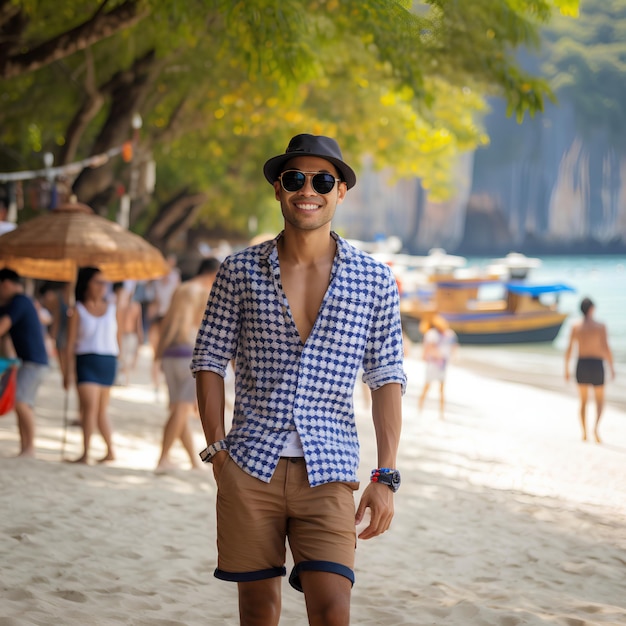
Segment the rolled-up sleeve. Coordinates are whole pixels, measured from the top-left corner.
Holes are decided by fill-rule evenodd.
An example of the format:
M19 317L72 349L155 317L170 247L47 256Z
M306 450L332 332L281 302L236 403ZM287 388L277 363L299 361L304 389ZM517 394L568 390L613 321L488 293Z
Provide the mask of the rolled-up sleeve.
M376 298L377 302L371 323L371 330L366 346L363 361L363 382L368 385L370 389L375 390L389 383L400 383L404 395L407 380L403 365L402 331L397 284L391 270L387 269L387 277L383 288Z
M227 258L220 267L208 300L204 316L197 335L190 368L194 376L199 371L212 371L224 377L226 372L227 365L236 355L240 324L240 317L238 287L241 278Z

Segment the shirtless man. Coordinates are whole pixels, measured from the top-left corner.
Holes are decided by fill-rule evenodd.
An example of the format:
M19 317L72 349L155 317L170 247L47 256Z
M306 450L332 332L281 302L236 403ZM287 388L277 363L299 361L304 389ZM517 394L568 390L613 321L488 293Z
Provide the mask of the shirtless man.
M276 238L227 257L218 273L197 338L192 365L196 380L199 408L208 447L200 456L212 463L217 486L217 528L218 562L215 577L237 583L241 625L277 626L281 610L281 576L285 575L286 536L295 565L288 580L295 589L303 591L310 625L339 626L348 625L356 540L356 526L370 509L370 523L358 536L367 540L388 530L393 516L393 495L401 482L395 463L401 428L401 394L405 386L398 289L390 268L351 246L330 229L334 212L356 180L354 172L344 161L335 139L307 134L294 136L285 153L267 160L263 174L272 185L284 219L284 229ZM358 487L359 447L353 407L354 386L359 369L372 392L372 413L378 446L377 465L356 509L353 494ZM225 433L223 376L230 360L235 358L235 402L232 428Z
M181 283L181 277L180 272L177 266L177 256L170 253L167 257L167 262L170 268L169 273L159 279L153 281L152 285L154 292L154 299L151 307L152 311L152 315L148 332L148 339L155 353L159 342L161 333L164 328L164 318L170 306L173 295L175 291ZM158 399L161 377L161 371L159 367L158 360L154 360L152 367L152 378L154 386L155 398Z
M577 360L576 375L580 398L580 414L583 436L583 440L587 440L586 415L586 406L588 398L589 386L593 386L596 406L596 420L594 430L594 435L597 442L601 443L598 429L604 403L604 359L608 362L612 378L616 377L615 373L612 354L608 344L607 333L605 325L593 319L595 306L589 298L583 298L580 307L584 317L572 327L568 346L565 355L565 378L568 382L570 377L569 366L574 344L577 344L578 362Z
M169 398L169 417L164 427L161 454L155 472L160 473L176 467L170 459L170 451L173 444L179 439L189 456L192 468L198 469L202 466L193 445L193 437L188 421L190 416L198 413L194 380L189 369L189 362L192 356L196 335L204 314L208 297L220 264L216 258L202 259L196 277L182 283L173 294L169 308L163 319L163 327L155 352L155 361L160 364L165 376Z

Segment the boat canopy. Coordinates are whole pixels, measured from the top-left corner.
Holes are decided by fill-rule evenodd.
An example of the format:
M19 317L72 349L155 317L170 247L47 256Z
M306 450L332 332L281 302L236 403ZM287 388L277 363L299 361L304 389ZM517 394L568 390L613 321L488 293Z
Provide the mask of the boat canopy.
M452 290L465 290L478 289L482 287L499 286L506 288L510 292L522 295L536 296L548 293L575 292L575 289L563 283L550 283L532 284L521 281L503 281L495 279L485 279L487 280L465 281L436 281L436 287Z
M575 292L575 289L563 283L541 284L534 285L530 284L513 282L508 282L504 284L508 290L513 293L533 296L537 296L548 293Z

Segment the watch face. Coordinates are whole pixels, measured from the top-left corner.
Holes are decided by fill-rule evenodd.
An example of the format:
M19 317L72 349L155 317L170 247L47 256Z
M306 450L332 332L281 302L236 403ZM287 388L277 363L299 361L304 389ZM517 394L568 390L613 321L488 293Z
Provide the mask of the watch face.
M391 484L394 491L397 491L399 487L401 482L400 473L396 471L392 473L392 479Z

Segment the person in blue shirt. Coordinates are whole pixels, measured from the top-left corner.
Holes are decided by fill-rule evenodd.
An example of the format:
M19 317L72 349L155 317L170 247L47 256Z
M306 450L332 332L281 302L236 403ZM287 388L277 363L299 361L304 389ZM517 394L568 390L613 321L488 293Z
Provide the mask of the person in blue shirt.
M10 336L16 355L22 361L18 371L15 407L21 444L19 456L35 457L35 418L33 409L37 392L48 366L48 359L42 326L34 304L31 299L24 294L19 275L10 268L0 269L0 337Z
M191 367L196 379L199 410L208 447L200 457L212 463L217 486L217 578L237 582L241 624L278 624L281 607L281 576L285 575L286 540L295 561L289 583L305 595L309 624L348 625L357 527L370 511L370 521L358 537L367 540L388 530L394 513L393 496L401 480L395 465L401 428L401 396L406 385L397 284L389 267L353 247L331 230L332 215L356 182L355 172L344 162L337 141L328 137L302 134L292 138L286 152L265 162L264 173L281 207L285 228L276 238L231 255L220 266L197 337ZM361 368L364 382L372 389L372 412L378 447L377 465L355 511L354 491L358 488L359 444L353 406L354 385ZM235 401L232 425L226 434L224 419L224 377L229 361L235 362Z

